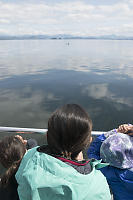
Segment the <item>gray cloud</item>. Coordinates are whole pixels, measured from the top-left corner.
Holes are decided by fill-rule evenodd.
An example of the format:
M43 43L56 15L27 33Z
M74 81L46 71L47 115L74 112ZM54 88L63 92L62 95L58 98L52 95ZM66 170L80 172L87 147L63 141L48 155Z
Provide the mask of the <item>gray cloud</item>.
M48 1L43 2L43 1L28 1L19 2L21 1L12 1L12 3L3 1L0 1L0 34L57 34L61 33L81 35L98 35L110 34L125 35L133 35L133 25L132 21L133 15L133 2L129 0L112 2L112 4L94 4L86 3L86 1L54 1L53 5L52 3Z

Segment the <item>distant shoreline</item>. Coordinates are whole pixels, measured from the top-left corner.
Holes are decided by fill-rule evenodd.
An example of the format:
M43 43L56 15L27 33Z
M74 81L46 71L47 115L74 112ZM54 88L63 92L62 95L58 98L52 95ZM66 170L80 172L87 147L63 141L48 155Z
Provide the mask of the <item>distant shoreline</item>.
M0 35L0 40L78 40L76 39L81 40L133 40L133 36L123 36L111 35L95 36L77 36L67 35L63 34L65 35L50 35L52 36L48 35Z
M117 38L114 39L110 38L61 38L63 39L58 38L54 39L56 38L0 38L0 40L133 40L133 38L119 38L121 39Z

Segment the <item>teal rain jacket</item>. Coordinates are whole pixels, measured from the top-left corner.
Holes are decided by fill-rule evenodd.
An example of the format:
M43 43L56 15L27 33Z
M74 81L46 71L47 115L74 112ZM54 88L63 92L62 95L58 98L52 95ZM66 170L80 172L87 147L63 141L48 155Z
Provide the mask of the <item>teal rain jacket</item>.
M92 167L92 172L87 175L81 174L71 166L65 163L58 159L47 154L43 153L37 151L36 147L27 152L24 157L16 174L16 178L18 183L18 191L20 200L109 200L111 199L108 185L104 176L97 168L101 168L104 164L101 164L100 161L91 161L90 163Z

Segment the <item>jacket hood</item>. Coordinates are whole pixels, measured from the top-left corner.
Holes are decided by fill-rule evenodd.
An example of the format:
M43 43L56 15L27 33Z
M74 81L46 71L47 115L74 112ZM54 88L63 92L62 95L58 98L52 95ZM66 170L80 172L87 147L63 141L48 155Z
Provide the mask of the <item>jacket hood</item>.
M22 161L17 173L16 174L16 178L19 185L18 188L18 192L21 200L42 200L46 199L49 200L58 199L69 200L73 199L75 200L82 199L86 200L89 198L92 200L104 199L108 200L110 197L108 186L105 178L99 170L95 169L104 166L98 161L91 161L90 163L92 167L92 171L90 174L86 175L81 174L71 166L47 154L39 152L34 148L27 152Z

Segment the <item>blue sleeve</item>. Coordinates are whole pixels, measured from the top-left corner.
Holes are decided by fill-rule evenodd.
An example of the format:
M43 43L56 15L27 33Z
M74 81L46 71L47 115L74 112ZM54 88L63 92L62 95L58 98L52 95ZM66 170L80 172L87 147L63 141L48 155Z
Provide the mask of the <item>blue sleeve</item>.
M88 158L94 158L98 160L100 160L100 148L102 143L106 138L103 133L102 135L98 136L90 145L87 151L87 154Z
M121 175L119 175L122 182L123 182L124 186L127 190L127 191L132 192L133 195L133 168L129 169L127 169L119 171L122 173L118 173Z
M100 160L100 148L104 140L111 135L116 134L117 134L117 129L112 129L114 130L111 130L107 132L106 132L103 134L97 137L90 145L90 146L87 151L88 158L94 158L98 160Z

